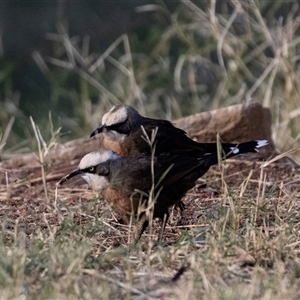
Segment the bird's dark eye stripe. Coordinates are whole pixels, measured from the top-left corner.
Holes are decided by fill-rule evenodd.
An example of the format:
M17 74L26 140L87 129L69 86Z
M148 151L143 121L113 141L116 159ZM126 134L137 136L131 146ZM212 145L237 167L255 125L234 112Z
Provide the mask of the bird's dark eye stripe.
M122 125L118 124L116 124L112 125L106 127L112 130L116 130L117 132L117 129Z
M127 126L126 122L128 120L126 120L123 122L119 123L108 126L107 127L108 129L116 131L120 133L127 134L130 130L131 129Z
M95 173L96 168L94 167L96 166L91 166L93 167L89 167L82 171L89 173Z

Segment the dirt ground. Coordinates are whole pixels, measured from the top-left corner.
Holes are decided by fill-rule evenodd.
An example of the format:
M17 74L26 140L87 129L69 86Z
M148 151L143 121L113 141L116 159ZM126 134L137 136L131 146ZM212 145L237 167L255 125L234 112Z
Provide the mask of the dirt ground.
M94 218L99 218L113 226L119 226L116 215L112 213L107 203L101 200L96 200L96 196L87 186L83 179L79 177L72 179L62 186L57 187L58 180L78 165L79 158L70 161L66 160L62 161L58 160L49 166L45 166L46 176L46 196L42 176L41 167L37 162L33 164L20 166L15 169L13 164L6 168L0 168L0 225L13 229L16 223L29 234L37 228L43 228L59 226L68 210L73 209L74 213L78 218L78 222L88 222ZM264 185L264 194L273 197L277 197L284 193L294 193L299 200L300 178L298 169L287 160L278 161L264 168L260 168L264 162L251 159L246 155L240 158L228 160L224 165L223 170L225 180L223 182L219 166L212 167L206 175L199 179L195 187L187 193L183 200L186 206L182 213L173 208L165 235L166 240L176 239L177 234L176 226L180 228L192 228L195 224L204 226L210 210L214 214L214 208L220 205L228 205L228 197L236 191L240 194L244 186L246 187L243 196L249 196L254 202L257 196L259 185ZM92 202L93 210L87 215L84 210ZM56 209L59 205L60 209Z

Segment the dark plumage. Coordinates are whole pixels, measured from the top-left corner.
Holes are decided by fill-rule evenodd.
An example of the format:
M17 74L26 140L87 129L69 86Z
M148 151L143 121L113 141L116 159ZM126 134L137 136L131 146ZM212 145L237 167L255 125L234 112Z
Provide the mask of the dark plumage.
M165 154L161 154L152 158L150 156L136 157L122 157L108 150L100 150L102 151L90 153L83 157L78 168L61 179L60 184L76 175L82 174L84 179L97 190L101 191L105 199L110 202L113 208L125 215L133 214L138 215L140 204L147 209L149 205L149 194L154 183L155 185L155 197L153 217L161 219L163 223L159 237L161 240L169 214L169 207L179 203L181 199L188 190L194 186L197 179L206 173L210 166L218 162L218 157L217 152L198 157L180 155L171 153ZM266 145L266 141L263 140L244 143L236 146L232 145L223 148L223 159L247 152L257 152L257 148ZM140 237L149 224L149 220L144 211L138 216L143 218L143 224L140 230L137 238ZM151 170L152 162L154 169L154 178Z
M146 155L150 156L152 150L149 144L143 139L144 134L141 125L150 139L153 132L157 127L157 132L155 138L155 155L166 153L181 154L186 156L199 157L206 154L212 153L217 151L217 147L216 143L199 143L189 138L185 131L176 127L170 122L166 120L154 119L141 116L135 109L127 105L116 105L102 117L102 125L92 132L91 137L100 133L103 137L103 147L113 151L123 156L137 156ZM234 146L230 144L222 144L222 148Z

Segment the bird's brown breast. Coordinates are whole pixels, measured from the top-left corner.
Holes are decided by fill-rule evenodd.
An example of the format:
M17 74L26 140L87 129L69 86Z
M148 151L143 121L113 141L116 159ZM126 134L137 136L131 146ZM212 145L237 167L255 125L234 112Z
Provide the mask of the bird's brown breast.
M110 204L115 210L122 214L129 214L133 213L136 214L138 210L138 207L140 202L138 198L136 197L132 197L130 196L132 192L132 191L123 191L119 188L117 189L109 187L103 191L103 195L104 197Z
M102 147L106 149L110 150L122 156L128 156L129 152L129 150L125 143L123 142L115 141L108 139L110 138L104 137L102 143Z
M142 133L137 135L130 135L124 138L124 140L120 141L114 141L110 139L108 138L110 137L104 137L102 142L102 146L106 149L113 151L122 156L132 156L149 155L151 154L151 150L150 146L141 138Z

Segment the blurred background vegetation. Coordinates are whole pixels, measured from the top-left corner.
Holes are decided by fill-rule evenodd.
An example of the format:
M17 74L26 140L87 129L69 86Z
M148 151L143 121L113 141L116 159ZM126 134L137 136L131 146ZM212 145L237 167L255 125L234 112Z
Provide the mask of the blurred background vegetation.
M55 1L0 1L0 131L1 135L0 150L3 155L13 152L31 150L33 135L29 117L33 117L46 142L58 127L62 127L60 134L61 141L88 135L101 121L102 116L112 105L120 102L132 105L142 113L153 117L173 119L202 111L255 100L270 108L273 116L273 130L275 143L280 150L285 151L292 147L298 147L300 132L299 62L300 58L300 14L299 1L278 1L260 0L226 1L222 0L192 1L98 1L92 0L78 1L59 0Z

